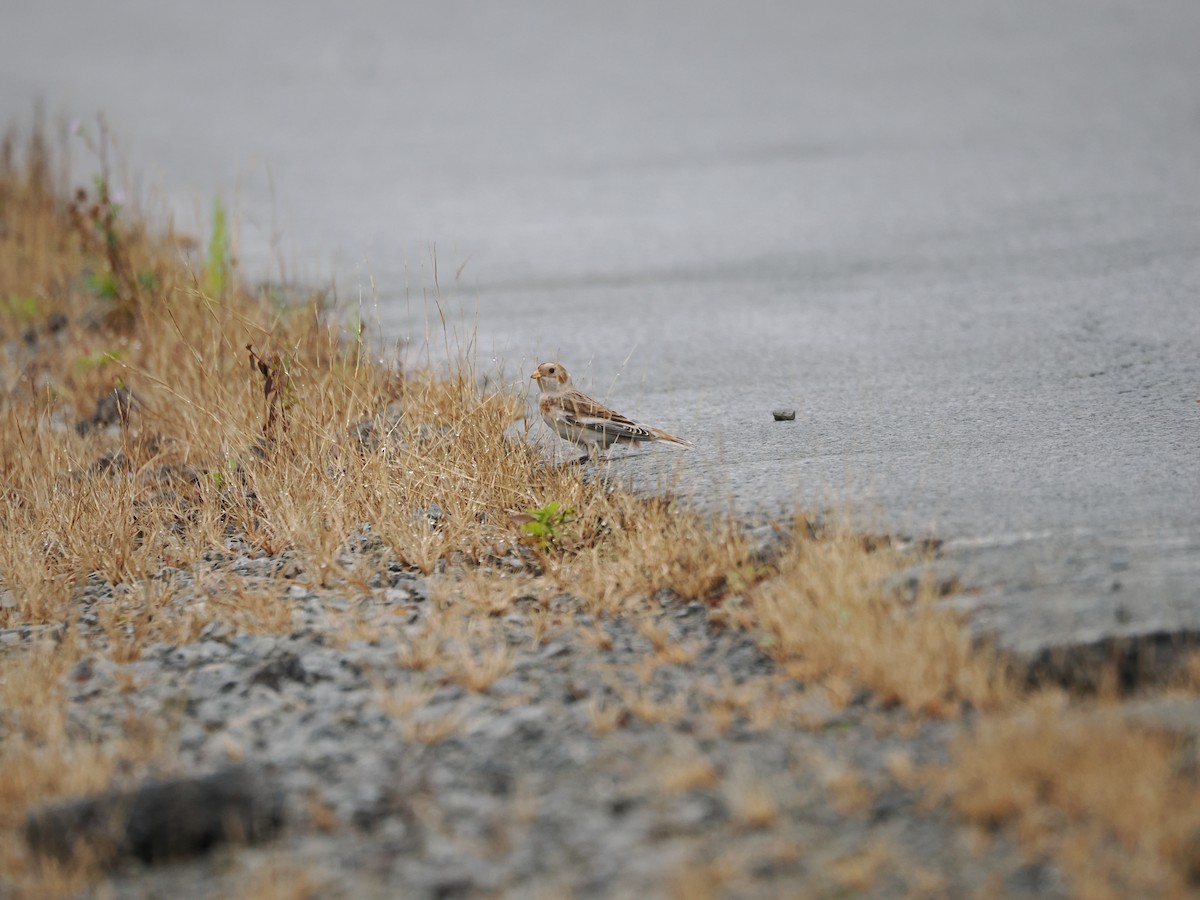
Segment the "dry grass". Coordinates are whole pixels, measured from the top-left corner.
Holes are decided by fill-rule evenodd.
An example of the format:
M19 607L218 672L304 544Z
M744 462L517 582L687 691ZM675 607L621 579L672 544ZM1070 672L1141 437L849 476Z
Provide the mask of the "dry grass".
M0 872L13 883L48 896L76 893L96 876L85 867L60 871L26 857L18 831L26 809L55 797L90 791L153 765L161 745L133 722L120 739L98 744L67 732L66 671L84 654L131 662L152 642L187 643L214 619L243 631L289 632L293 623L286 591L292 581L369 596L398 568L427 573L433 596L424 630L408 633L346 614L342 639L389 636L413 682L380 692L380 706L405 720L406 739L433 744L465 728L457 713L422 714L430 695L417 676L430 674L483 693L511 669L515 652L494 625L519 605L532 617L535 645L570 627L601 653L613 647L601 621L631 614L649 647L638 684L613 677L611 698L587 701L591 723L599 735L635 722L672 724L686 715L689 697L656 695L650 687L658 667L693 664L701 648L678 642L660 608L683 600L706 603L711 625L753 631L784 675L697 687L695 703L713 734L740 722L759 729L809 714L776 688L794 678L839 706L865 694L918 718L978 715L940 789L966 821L1019 829L1036 852L1052 852L1089 888L1103 880L1170 892L1194 877L1199 814L1179 767L1180 747L1159 735L1022 707L1023 695L996 657L975 647L929 589L906 601L881 589L887 576L916 562L912 554L839 525L786 527L778 555L762 557L743 522L702 515L674 498L641 498L569 466L549 466L520 433L526 399L501 385L481 387L469 359L441 374L406 370L342 327L321 296L282 301L276 289L250 290L224 273L228 258L203 258L167 234L152 234L97 192L71 205L43 143L37 140L19 151L9 144L0 160L0 339L10 349L0 359L0 628L60 624L71 636L60 645L2 651L0 667ZM765 790L733 784L741 827L769 830L780 813ZM838 880L849 888L869 885L889 857L874 849L839 863ZM699 755L681 762L668 779L671 790L717 786L717 771ZM571 513L537 541L519 525L552 502ZM862 784L850 776L829 786L851 808L862 806ZM1113 841L1138 862L1118 873L1101 853ZM249 557L279 562L249 578L226 564ZM279 893L303 897L310 889L304 873ZM551 613L552 598L574 597L572 609ZM1056 824L1092 822L1064 834ZM906 782L922 776L897 762ZM715 865L700 880L720 884ZM677 887L695 896L690 874ZM76 628L87 609L95 623Z
M953 763L941 783L959 816L986 829L1012 828L1031 857L1058 859L1084 897L1186 896L1200 884L1200 787L1195 770L1195 749L1190 739L1132 722L1117 707L1073 708L1064 695L1048 694L1034 698L1019 711L985 721L956 744Z
M873 842L853 853L836 860L831 866L831 874L840 887L845 890L859 892L868 890L883 873L894 872L902 867L902 860L897 859L895 850L884 842Z
M692 742L678 747L674 746L669 748L662 761L658 782L662 790L669 794L682 793L698 789L711 789L717 786L721 779L720 772L699 746Z
M915 713L939 717L956 716L966 706L991 710L1009 703L1015 696L1014 684L997 658L973 644L957 619L939 606L931 588L922 588L912 602L903 604L879 588L888 575L911 563L913 558L887 542L866 541L842 524L811 535L807 527L795 536L773 575L750 590L750 597L758 624L769 636L763 644L789 674L806 682L825 680L832 696L848 701L858 689L870 690L886 704L898 704Z
M708 900L724 895L723 888L734 876L734 867L724 860L715 860L705 857L698 859L690 859L671 874L664 886L665 894L673 900Z
M753 830L766 829L776 824L780 814L776 800L769 787L756 780L752 774L745 772L735 772L725 781L725 797L729 806L731 819L736 827Z

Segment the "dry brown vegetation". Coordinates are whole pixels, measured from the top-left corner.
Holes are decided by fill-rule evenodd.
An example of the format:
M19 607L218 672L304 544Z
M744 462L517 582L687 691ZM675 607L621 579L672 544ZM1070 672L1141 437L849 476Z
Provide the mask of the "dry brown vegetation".
M960 816L990 832L1004 826L1012 829L1031 858L1056 858L1073 880L1082 897L1185 896L1195 890L1200 871L1200 787L1197 783L1194 743L1176 733L1139 724L1112 702L1072 706L1064 695L1049 692L1008 713L983 722L956 743L953 764L940 783Z
M149 724L129 720L113 740L98 744L72 734L66 722L68 671L89 656L129 662L151 642L189 643L213 620L244 631L288 631L292 621L285 590L292 581L364 594L380 590L391 567L435 575L434 613L423 635L397 637L399 666L437 670L472 691L486 691L513 663L493 623L519 602L534 605L545 634L582 627L605 649L598 618L634 615L650 647L642 682L658 665L690 661L698 650L675 641L657 615L662 606L695 599L708 604L712 625L755 632L782 672L843 705L863 692L914 717L977 718L936 788L963 818L989 828L1015 826L1036 852L1054 852L1088 890L1100 883L1174 890L1194 878L1200 820L1193 777L1179 771L1180 747L1162 737L1030 701L995 655L975 647L927 586L905 599L882 590L885 577L917 561L912 552L887 541L867 541L839 522L780 526L778 547L765 554L742 522L703 516L676 499L640 497L569 466L550 465L523 437L524 397L502 386L481 387L468 360L442 374L403 369L342 328L321 296L283 302L275 289L250 290L228 275L228 249L199 254L168 234L150 233L110 198L104 175L87 195L64 192L43 142L6 144L0 171L0 459L4 498L0 528L0 629L51 626L59 637L0 644L0 880L43 895L70 894L96 875L85 866L65 872L27 856L18 832L26 810L51 798L93 790L162 762L164 743ZM614 699L588 701L601 734L632 721L670 722L682 714L684 699L656 697L642 685L613 678ZM739 716L762 728L791 712L765 679L705 698L716 734ZM727 787L745 829L769 829L779 814L771 797L750 781ZM843 865L845 885L868 885L889 854L879 847ZM237 551L279 561L266 578L247 579L218 565ZM411 740L434 743L459 727L454 715L411 719ZM699 756L671 777L674 791L720 779L708 762ZM99 582L113 592L91 627L79 625L81 592ZM423 694L379 688L384 708L420 711ZM387 628L349 613L336 625L343 639ZM549 602L564 593L593 624L578 626ZM562 514L539 534L522 527L553 502ZM177 573L194 575L183 592Z

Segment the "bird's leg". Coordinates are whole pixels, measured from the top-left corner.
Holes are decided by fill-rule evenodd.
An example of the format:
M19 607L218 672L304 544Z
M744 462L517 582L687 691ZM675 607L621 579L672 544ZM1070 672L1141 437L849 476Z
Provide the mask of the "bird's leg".
M583 455L579 459L580 464L590 461L598 465L601 460L604 456L604 452L605 448L599 444L591 444Z
M558 463L559 468L566 468L572 466L581 466L591 460L596 459L594 451L590 451L576 457L565 459Z

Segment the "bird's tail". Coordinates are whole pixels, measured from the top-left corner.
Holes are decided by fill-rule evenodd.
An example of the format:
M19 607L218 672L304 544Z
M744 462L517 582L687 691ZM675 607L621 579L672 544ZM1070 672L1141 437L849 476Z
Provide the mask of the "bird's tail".
M651 429L653 435L656 440L664 442L671 443L686 449L693 449L693 443L673 435L660 429Z

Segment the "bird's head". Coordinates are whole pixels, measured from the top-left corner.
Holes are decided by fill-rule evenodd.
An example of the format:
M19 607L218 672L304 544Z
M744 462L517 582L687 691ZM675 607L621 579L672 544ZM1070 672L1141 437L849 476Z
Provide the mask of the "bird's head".
M570 377L566 369L560 362L546 362L539 365L530 378L536 381L543 392L557 389L570 383Z

